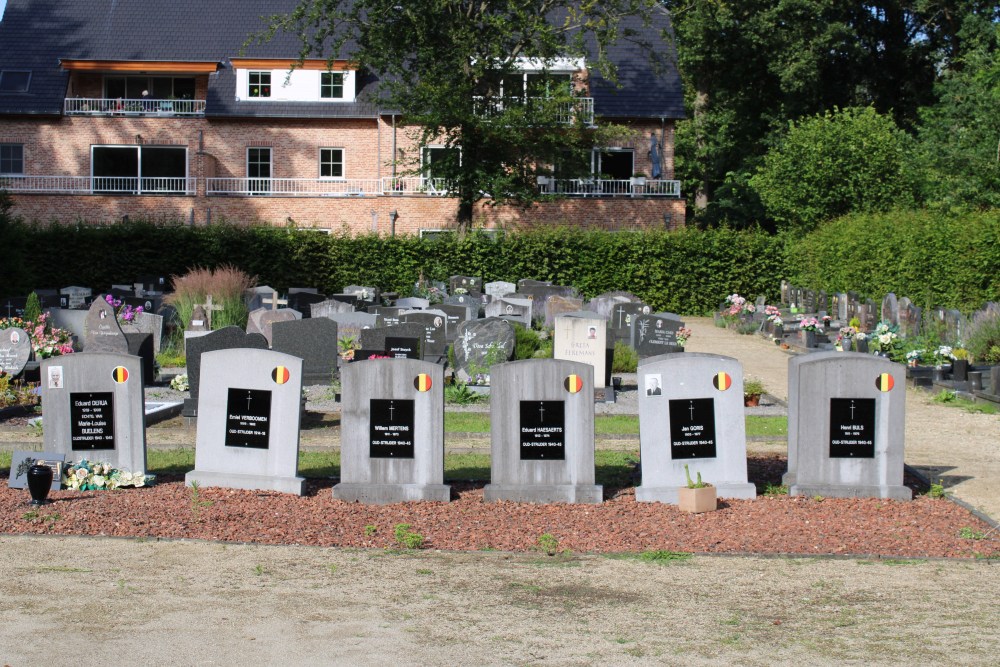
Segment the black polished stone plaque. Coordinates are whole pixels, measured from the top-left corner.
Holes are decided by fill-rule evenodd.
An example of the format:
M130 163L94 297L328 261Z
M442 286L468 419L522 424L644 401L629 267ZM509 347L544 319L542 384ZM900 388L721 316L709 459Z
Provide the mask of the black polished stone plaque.
M225 446L260 449L268 449L270 428L272 391L266 390L256 390L236 388L228 388Z
M391 337L387 336L385 339L386 355L392 358L420 359L420 340L415 338L407 337Z
M114 398L112 392L82 392L80 393L70 393L70 414L71 448L75 451L98 450L115 450L114 411Z
M370 399L370 458L414 459L414 401L410 399Z
M675 399L669 401L670 434L671 442L671 459L716 458L716 452L714 398L700 398L698 399Z
M520 401L520 460L565 460L565 406L563 401Z
M875 398L830 398L830 458L875 458Z

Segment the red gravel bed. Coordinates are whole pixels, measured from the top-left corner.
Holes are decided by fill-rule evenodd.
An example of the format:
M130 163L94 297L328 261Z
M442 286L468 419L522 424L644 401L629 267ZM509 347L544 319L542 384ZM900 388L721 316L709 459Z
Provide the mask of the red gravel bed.
M334 500L328 480L310 480L306 497L278 493L210 488L199 489L196 506L192 492L178 476L162 476L158 485L148 488L98 492L52 492L52 503L32 513L27 492L0 487L0 534L94 535L145 538L190 538L238 542L344 547L396 548L392 527L405 522L425 538L424 549L528 551L537 548L537 537L548 532L558 539L560 548L578 552L635 552L661 550L693 552L815 555L830 554L911 558L919 557L1000 558L1000 536L968 511L948 501L921 496L910 502L868 499L761 497L755 500L724 500L716 512L690 516L667 504L635 502L633 488L617 489L604 504L596 506L559 504L542 505L508 502L485 503L482 484L454 484L451 503L403 503L385 506L368 506ZM986 534L980 539L961 538L959 532L963 527ZM366 535L366 526L376 526L374 535Z

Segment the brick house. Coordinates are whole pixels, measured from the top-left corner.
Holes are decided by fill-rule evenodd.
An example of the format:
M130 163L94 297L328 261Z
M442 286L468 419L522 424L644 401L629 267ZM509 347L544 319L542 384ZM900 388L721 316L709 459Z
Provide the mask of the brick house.
M372 79L345 62L309 61L289 72L300 46L295 36L284 35L240 53L247 36L264 28L260 16L291 11L295 0L213 0L209 1L91 0L84 2L9 0L0 27L0 187L14 195L15 213L36 221L108 221L124 218L180 219L195 224L254 221L357 232L410 233L453 226L457 205L431 176L435 146L416 146L402 118L379 106ZM682 226L685 210L673 164L674 123L683 116L681 82L673 67L655 71L637 45L621 43L612 49L621 82L616 88L595 74L587 77L586 63L569 59L546 70L583 82L571 111L596 124L611 122L627 125L633 133L618 145L593 147L593 179L538 179L541 190L565 196L524 210L511 207L482 207L476 211L476 224L487 227L560 223L617 228ZM402 176L399 155L421 156L424 176ZM523 86L526 91L537 72L525 65ZM664 13L649 30L659 30L668 24Z

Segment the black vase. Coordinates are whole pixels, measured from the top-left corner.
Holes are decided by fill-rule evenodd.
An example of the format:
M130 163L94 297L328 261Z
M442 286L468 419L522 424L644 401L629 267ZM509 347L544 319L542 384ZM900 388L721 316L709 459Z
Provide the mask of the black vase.
M967 381L968 370L969 368L969 363L967 359L955 359L952 364L952 377L955 382L963 382Z
M50 490L53 479L53 472L51 467L35 464L30 467L27 473L27 481L30 494L32 499L30 504L35 505L42 505L48 502L46 498Z

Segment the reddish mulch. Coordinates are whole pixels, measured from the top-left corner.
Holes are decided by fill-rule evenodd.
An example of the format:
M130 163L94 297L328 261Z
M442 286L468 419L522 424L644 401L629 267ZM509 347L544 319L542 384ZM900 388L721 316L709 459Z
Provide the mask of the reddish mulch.
M552 533L561 548L579 552L614 552L656 550L721 553L877 555L896 558L933 557L1000 557L1000 536L966 510L946 500L919 496L912 502L866 499L762 497L752 501L724 500L717 511L699 515L687 515L671 505L635 502L633 488L606 489L607 500L601 505L538 505L509 502L484 503L482 484L452 484L452 503L407 503L384 506L368 506L333 500L330 480L310 480L306 497L269 492L201 488L197 498L207 504L195 507L192 492L179 476L163 476L155 487L104 492L57 491L49 496L55 501L31 515L27 492L0 486L0 533L86 535L157 538L192 538L239 542L347 547L394 548L393 526L404 522L425 537L425 549L532 551L542 533ZM785 469L783 457L750 457L751 479L773 478ZM958 532L964 527L987 534L983 539L962 539ZM366 536L366 526L377 526L375 535Z

